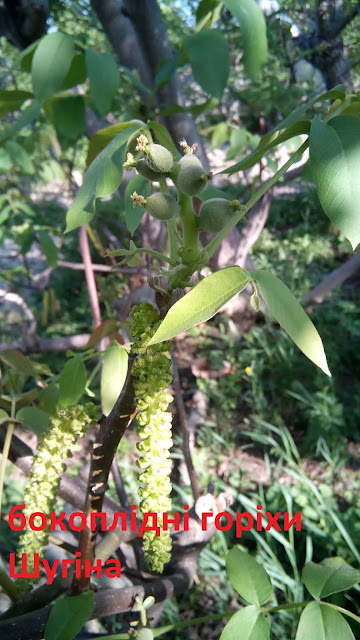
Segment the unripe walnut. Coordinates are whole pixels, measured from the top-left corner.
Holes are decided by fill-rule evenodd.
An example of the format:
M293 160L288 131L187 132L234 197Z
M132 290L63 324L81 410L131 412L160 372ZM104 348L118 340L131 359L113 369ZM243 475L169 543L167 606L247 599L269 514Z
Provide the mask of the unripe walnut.
M206 201L202 204L198 217L198 226L201 228L213 233L216 233L221 231L225 225L233 215L235 211L240 207L237 201L231 201L221 198L214 198Z
M177 216L180 212L180 205L171 195L160 192L156 192L149 196L144 203L147 211L155 218L159 220L168 220Z
M182 166L177 179L177 188L183 193L188 196L194 196L200 194L206 188L208 180L211 180L211 174L206 174L200 164L191 163L193 164L186 164Z
M163 173L155 170L151 168L146 159L143 158L136 162L136 169L139 174L143 177L150 181L159 182L162 178L166 178L168 175L168 173Z
M146 160L150 168L156 172L165 173L171 171L174 162L173 157L170 151L164 147L157 144L151 143L145 147L144 152Z
M187 153L179 160L179 164L183 167L193 165L202 167L201 163L198 157L195 155L191 153Z

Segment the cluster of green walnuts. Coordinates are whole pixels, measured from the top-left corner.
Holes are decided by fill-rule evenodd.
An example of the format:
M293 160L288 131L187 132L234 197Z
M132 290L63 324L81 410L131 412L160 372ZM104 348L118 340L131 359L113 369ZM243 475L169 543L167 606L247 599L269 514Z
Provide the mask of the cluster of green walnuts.
M178 200L168 193L156 192L146 198L135 192L131 197L135 205L142 205L156 219L166 221L176 217L181 214L181 194L190 197L199 195L205 190L208 183L212 178L212 174L205 171L199 159L194 153L196 145L190 146L184 141L180 142L185 152L179 162L175 162L172 153L161 145L149 142L144 134L138 136L136 150L142 152L143 156L136 160L130 152L124 165L126 169L136 168L137 172L146 179L153 182L160 182L169 177L174 183L178 193ZM198 228L215 233L220 232L233 215L241 206L236 200L232 201L221 198L210 198L203 203L196 218Z

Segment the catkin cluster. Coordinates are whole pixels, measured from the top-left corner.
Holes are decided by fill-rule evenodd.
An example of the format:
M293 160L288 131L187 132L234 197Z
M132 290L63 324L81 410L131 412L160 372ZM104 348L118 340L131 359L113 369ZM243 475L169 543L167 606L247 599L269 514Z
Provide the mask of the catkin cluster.
M100 409L90 402L83 406L79 405L59 411L58 415L51 419L51 428L49 432L45 433L39 441L36 455L33 460L32 469L24 491L24 499L25 507L23 512L27 519L35 512L41 512L48 516L54 510L57 492L62 474L66 468L64 461L71 455L77 440L85 434L88 426L98 421L101 415ZM23 532L20 538L18 550L19 558L23 552L27 554L27 567L29 572L33 571L33 558L35 553L40 553L47 542L49 533L48 528L41 531L34 531L27 527Z
M169 352L171 344L163 343L146 348L147 344L159 325L159 315L149 303L143 303L134 307L131 312L132 321L132 333L134 337L133 352L138 354L132 370L138 413L138 434L141 439L137 445L140 455L138 462L140 469L139 480L144 485L139 488L141 513L156 513L162 523L162 514L171 511L171 487L170 474L171 470L170 449L172 445L171 423L173 415L167 410L174 397L166 390L172 380L172 365ZM150 569L161 573L165 564L171 559L171 543L170 532L160 527L160 536L154 531L144 531L143 540L145 555Z

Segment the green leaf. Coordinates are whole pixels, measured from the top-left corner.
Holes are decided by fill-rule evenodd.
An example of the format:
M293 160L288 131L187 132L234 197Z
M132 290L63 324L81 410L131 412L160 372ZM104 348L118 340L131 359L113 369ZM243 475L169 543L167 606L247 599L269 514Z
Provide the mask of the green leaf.
M33 174L35 170L31 157L23 147L15 141L9 140L4 144L9 153L13 162L18 165L19 168L24 174L29 175Z
M68 72L65 78L61 87L61 90L66 90L75 86L81 84L85 82L87 77L87 72L85 58L85 54L79 53L74 55Z
M167 58L161 61L157 68L154 80L154 84L155 88L159 88L168 83L178 66L179 62L179 54L177 53L170 58Z
M32 83L35 96L41 101L43 101L58 91L61 87L65 79L70 68L74 53L74 43L72 37L62 32L57 32L49 34L42 38L33 55L31 71L32 75Z
M272 130L273 131L266 135L269 135L277 131L282 130L292 125L301 120L303 120L306 113L311 107L320 102L327 100L344 99L346 94L345 93L343 85L339 85L324 93L315 96L303 105L297 108L292 112Z
M29 92L25 91L17 90L4 90L6 89L0 91L0 118L20 108L23 103L27 100L33 98L33 94Z
M302 352L328 375L331 376L327 363L322 341L314 325L296 299L284 283L274 275L265 271L259 271L253 274L261 295L270 311L276 320Z
M94 608L94 594L92 590L77 596L61 598L56 601L51 610L46 624L44 640L73 640L89 618Z
M139 130L139 125L137 121L133 124L129 122L125 128L117 135L112 140L97 156L86 171L83 184L78 191L75 199L70 209L67 214L67 222L66 233L90 221L95 214L94 205L96 197L100 197L109 195L116 190L121 181L123 170L123 161L125 156L126 142L132 134Z
M291 125L282 132L271 132L262 138L257 148L254 152L248 155L234 165L225 169L221 173L233 174L238 171L249 169L262 159L269 150L290 139L298 135L310 133L310 120L301 120Z
M24 425L28 427L38 435L42 435L46 431L49 424L49 414L40 409L36 407L27 406L22 408L18 411L16 415L16 419L20 420Z
M68 146L74 143L84 134L86 125L85 114L85 101L83 96L71 94L56 98L52 101L52 107L53 121L58 139L62 146Z
M86 162L86 166L89 166L100 152L119 134L129 127L133 123L137 123L141 126L147 126L140 121L134 120L113 125L100 130L92 137L89 144L87 157Z
M169 340L179 333L206 321L212 317L221 309L223 305L235 295L243 290L250 280L251 276L247 271L237 266L232 266L218 271L202 280L182 298L171 307L163 321L148 344L156 344L165 340Z
M268 53L267 46L266 24L264 16L260 8L255 0L223 0L224 5L239 22L241 32L243 36L244 62L245 71L252 80L256 80L262 67L266 61Z
M10 420L10 416L8 414L4 409L0 408L0 425Z
M75 356L67 361L59 377L59 406L64 407L71 405L76 404L85 390L87 378L87 373L85 365L81 358Z
M241 609L234 614L226 625L222 632L219 640L240 640L239 631L241 628L241 640L270 640L270 625L268 621L253 604Z
M39 393L39 408L50 415L54 415L56 413L56 409L59 397L59 391L57 383L51 383Z
M138 227L145 213L145 207L138 205L134 206L133 202L130 197L135 191L139 194L143 195L145 198L149 196L151 192L151 186L149 181L140 175L135 175L129 182L126 187L124 195L124 201L126 217L126 225L132 236Z
M322 123L319 118L315 117L311 126L310 137L310 158L312 173L320 202L326 214L330 219L350 241L354 250L360 241L359 205L360 197L360 118L348 115L335 117L327 124Z
M230 138L230 147L225 160L229 160L245 151L247 146L247 131L243 128L236 128L231 131Z
M311 602L306 606L301 615L295 640L308 640L312 639L323 640L355 640L354 636L349 625L340 613L324 604L320 604L316 602Z
M222 144L228 140L229 131L228 130L228 126L226 122L221 122L216 125L212 134L212 140L211 138L212 148L216 148L221 146Z
M128 354L126 350L115 341L106 349L104 354L101 375L101 401L104 415L106 416L110 414L117 400L124 385L126 379L128 367Z
M226 85L229 73L230 64L229 59L229 48L228 43L224 35L218 31L207 29L185 37L183 41L184 47L189 57L194 77L204 91L220 100Z
M172 153L175 160L178 160L181 156L181 155L176 148L172 139L166 128L162 124L155 121L148 121L147 126L154 132L157 142L165 147Z
M360 570L356 570L339 557L334 557L325 559L318 564L311 562L307 563L304 568L302 574L302 579L306 587L313 597L317 599L329 596L329 595L349 589L360 581Z
M119 86L119 69L112 55L105 53L98 53L90 49L86 50L86 64L90 85L91 101L98 113L103 116L110 111L113 99Z
M53 240L49 234L45 231L38 231L37 234L39 238L41 249L49 265L50 266L55 268L57 264L58 255L58 251L56 246Z
M11 169L12 165L12 161L10 156L8 152L5 148L0 148L0 172L4 174L8 173Z
M273 588L265 570L249 553L242 551L239 547L235 547L228 552L226 559L226 569L228 577L232 585L242 598L251 604L259 606L266 602L273 593Z
M2 361L7 365L28 376L34 376L35 372L32 362L23 354L19 351L15 349L8 349L0 352L0 361Z
M41 103L37 100L33 100L24 110L14 123L14 124L0 132L0 143L8 138L12 137L19 133L22 129L30 124L37 119L41 109Z
M205 28L210 28L220 19L222 8L222 4L217 1L219 0L201 0L198 5L196 12L196 31L199 31Z

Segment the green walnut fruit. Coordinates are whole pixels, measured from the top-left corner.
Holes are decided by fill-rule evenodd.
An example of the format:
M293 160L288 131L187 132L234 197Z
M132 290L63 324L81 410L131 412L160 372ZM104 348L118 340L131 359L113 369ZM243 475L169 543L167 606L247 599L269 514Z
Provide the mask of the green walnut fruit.
M211 178L211 174L206 174L201 164L191 163L181 167L178 177L177 182L178 189L187 196L196 196L206 189L207 183Z
M155 218L159 220L168 220L177 216L180 212L180 205L171 195L160 192L156 192L147 198L144 203L147 211Z
M202 204L198 217L198 226L202 229L214 233L220 232L239 206L238 201L231 201L221 198L214 198L206 201Z
M196 155L187 153L179 160L179 164L183 167L193 165L202 167L201 163L199 159Z
M155 170L151 168L146 159L143 158L136 162L136 169L140 175L150 181L157 182L162 179L167 177L169 173L163 173Z
M168 173L172 169L174 161L171 152L163 146L153 143L151 143L145 147L144 152L147 164L153 171L161 173Z

